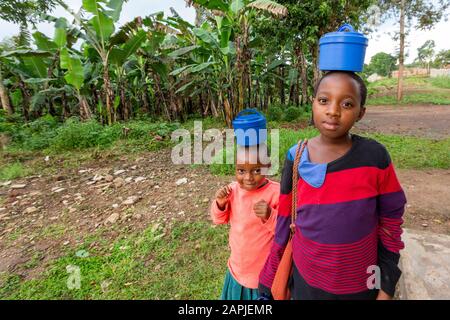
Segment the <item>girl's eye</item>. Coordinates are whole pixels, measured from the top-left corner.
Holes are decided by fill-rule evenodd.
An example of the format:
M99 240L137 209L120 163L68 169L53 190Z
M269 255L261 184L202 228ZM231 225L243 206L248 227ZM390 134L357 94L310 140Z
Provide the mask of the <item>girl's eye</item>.
M238 169L238 173L240 174L244 174L244 170L240 169Z
M344 108L351 108L353 106L352 102L344 102L343 104Z
M327 101L327 99L325 98L319 98L318 100L320 104L325 104Z
M256 169L252 172L255 174L260 174L261 170L262 169Z

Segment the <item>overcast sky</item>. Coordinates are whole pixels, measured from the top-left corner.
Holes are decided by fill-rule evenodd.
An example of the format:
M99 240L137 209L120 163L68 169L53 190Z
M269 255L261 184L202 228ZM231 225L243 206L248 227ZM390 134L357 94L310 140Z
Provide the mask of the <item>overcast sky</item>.
M158 11L164 11L166 15L170 15L170 7L172 7L185 19L193 23L195 16L194 8L186 8L185 0L129 0L124 6L119 24L123 24L137 16L145 16ZM436 45L436 52L443 49L450 49L450 21L441 21L430 31L420 31L412 30L407 39L409 46L407 50L410 56L406 58L406 63L410 63L417 57L417 48L421 46L426 40L434 40ZM372 34L366 54L366 63L368 63L373 55L381 51L394 54L398 44L392 40L388 33L399 28L395 26L392 21L389 21L379 27L377 33ZM12 36L18 33L18 26L4 21L0 20L0 40L6 37ZM51 24L42 23L38 25L38 30L50 36L53 36L54 26ZM64 9L56 7L52 15L59 17L63 16L70 19L71 17ZM76 11L80 8L82 0L66 0L66 3Z

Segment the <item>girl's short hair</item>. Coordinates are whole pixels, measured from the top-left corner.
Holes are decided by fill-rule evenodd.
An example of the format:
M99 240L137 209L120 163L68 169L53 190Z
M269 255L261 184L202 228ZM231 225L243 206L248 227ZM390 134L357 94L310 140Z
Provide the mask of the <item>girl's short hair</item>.
M365 83L361 77L355 73L350 71L329 71L323 75L319 80L316 85L314 89L314 98L317 94L317 93L319 86L323 79L333 74L339 73L343 73L347 75L353 79L358 83L360 96L361 98L361 103L360 107L364 107L367 97L367 88Z

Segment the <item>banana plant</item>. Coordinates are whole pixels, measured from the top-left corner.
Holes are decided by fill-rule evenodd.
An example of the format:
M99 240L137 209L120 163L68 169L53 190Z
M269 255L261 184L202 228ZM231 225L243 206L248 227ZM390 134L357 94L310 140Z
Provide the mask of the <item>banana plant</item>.
M225 1L221 0L189 0L188 4L200 5L214 12L214 24L205 23L200 27L192 30L197 39L201 49L191 48L198 51L204 50L209 51L213 61L204 61L189 66L185 66L171 73L210 72L215 69L217 73L217 83L212 87L216 88L220 103L223 107L226 123L231 127L231 119L244 108L245 100L249 106L251 99L251 89L252 85L251 72L251 35L252 31L250 27L253 20L258 18L254 11L267 12L277 17L281 17L287 15L287 8L273 1L267 0L258 0L254 1L242 0ZM190 47L186 47L172 53L176 57L190 51Z
M114 96L110 76L110 72L111 56L117 62L121 61L131 52L136 51L139 45L143 40L143 33L135 34L121 30L115 34L115 23L119 20L124 0L83 0L81 10L77 13L73 12L68 6L61 1L61 5L74 16L76 22L83 30L86 41L96 52L101 59L103 70L103 82L106 100L106 114L108 124L112 124L114 115ZM139 28L140 22L136 21L135 26ZM83 13L87 13L89 17L85 18ZM125 43L125 49L119 47Z

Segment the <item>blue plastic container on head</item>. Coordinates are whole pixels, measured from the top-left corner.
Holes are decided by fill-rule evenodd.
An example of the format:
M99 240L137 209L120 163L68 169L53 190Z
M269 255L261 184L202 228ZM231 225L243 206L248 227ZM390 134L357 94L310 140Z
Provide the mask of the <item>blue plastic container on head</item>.
M239 112L235 119L232 122L232 123L237 141L237 144L243 146L251 146L259 144L267 140L267 136L266 119L263 114L255 109L244 109L243 111Z
M343 24L337 32L328 33L322 36L319 43L319 69L323 71L329 71L334 70L360 72L363 70L365 54L366 48L368 44L368 39L361 33L356 32L350 24Z

